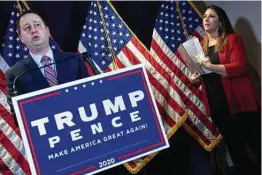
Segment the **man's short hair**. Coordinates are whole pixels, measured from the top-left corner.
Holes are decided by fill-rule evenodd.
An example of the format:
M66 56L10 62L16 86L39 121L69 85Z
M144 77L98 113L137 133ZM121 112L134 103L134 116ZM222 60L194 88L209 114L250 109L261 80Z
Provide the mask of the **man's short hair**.
M46 22L45 21L42 16L43 15L39 15L41 14L35 11L30 9L31 10L27 10L22 13L18 18L16 24L17 32L20 37L21 32L20 25L20 19L25 15L31 13L38 15L42 20L45 26L47 26Z

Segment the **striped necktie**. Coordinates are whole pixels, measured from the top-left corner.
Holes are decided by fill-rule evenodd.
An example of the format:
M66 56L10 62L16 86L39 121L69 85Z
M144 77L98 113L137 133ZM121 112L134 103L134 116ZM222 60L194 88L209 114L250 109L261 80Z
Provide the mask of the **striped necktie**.
M56 72L53 67L52 65L48 66L45 66L44 69L44 75L46 78L50 86L54 86L58 84L57 80L57 76ZM47 65L51 64L51 58L50 58L47 56L43 56L41 59L41 63L45 64L43 65Z

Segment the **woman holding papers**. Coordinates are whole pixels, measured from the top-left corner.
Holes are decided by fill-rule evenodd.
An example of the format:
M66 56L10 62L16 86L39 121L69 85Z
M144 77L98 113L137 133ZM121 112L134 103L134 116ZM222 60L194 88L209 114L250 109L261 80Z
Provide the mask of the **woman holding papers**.
M244 175L251 174L253 175L260 174L260 156L261 151L260 136L260 96L255 94L250 80L246 72L246 67L247 63L245 50L240 36L235 33L224 10L219 7L213 5L208 7L204 15L203 24L205 31L205 36L202 45L203 50L206 56L205 58L197 58L200 65L209 70L213 72L212 73L201 75L194 73L191 78L192 83L197 84L204 83L206 89L212 120L220 131L228 147L237 175ZM249 146L255 155L259 165L255 165L249 158L245 148L245 143Z

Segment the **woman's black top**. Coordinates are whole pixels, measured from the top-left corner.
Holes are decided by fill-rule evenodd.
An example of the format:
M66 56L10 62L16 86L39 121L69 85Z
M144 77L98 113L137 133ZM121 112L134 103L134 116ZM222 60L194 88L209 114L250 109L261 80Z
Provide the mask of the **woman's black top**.
M202 77L206 89L208 100L209 105L210 107L211 117L212 119L216 116L219 117L227 117L229 113L228 105L221 79L221 75L220 75L216 73L210 73L208 74L204 74ZM213 65L214 64L220 64L220 61L218 53L214 53L214 46L210 46L209 49L208 55Z

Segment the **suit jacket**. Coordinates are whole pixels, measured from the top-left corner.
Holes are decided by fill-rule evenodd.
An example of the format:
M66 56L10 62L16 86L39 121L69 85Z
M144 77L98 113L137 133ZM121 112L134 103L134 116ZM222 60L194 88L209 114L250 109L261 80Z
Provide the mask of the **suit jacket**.
M13 84L16 77L18 77L15 82L15 87L18 95L27 93L46 88L50 87L46 79L31 56L29 56L13 66L5 72L7 87L7 101L11 108L11 112L14 117L14 112L11 97L15 96ZM56 63L56 67L58 84L61 84L72 81L87 77L89 76L84 65L82 58L74 53L53 51L54 59Z
M260 95L255 94L255 90L252 84L250 79L247 74L246 69L247 61L244 46L241 39L239 35L235 33L227 35L227 44L223 51L219 52L220 64L224 65L228 76L222 77L221 75L222 82L229 106L230 113L235 114L240 112L257 111L260 107Z

